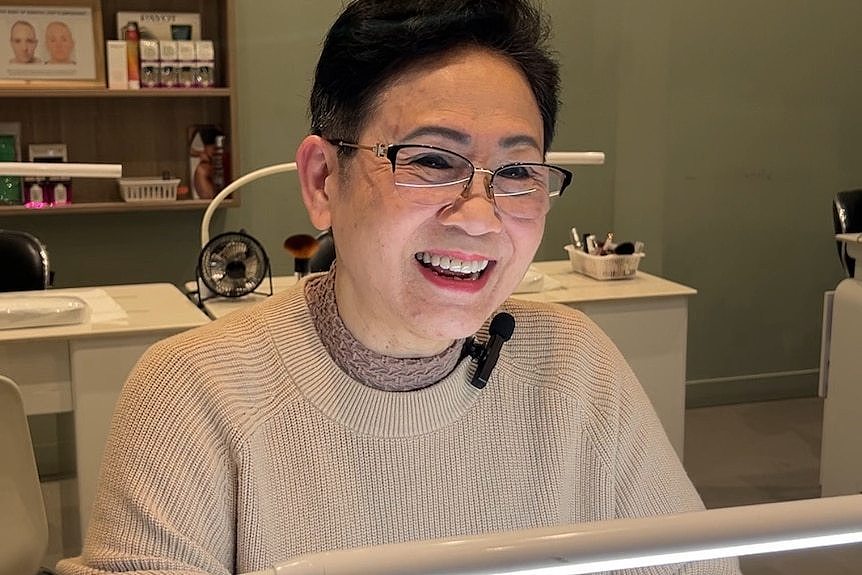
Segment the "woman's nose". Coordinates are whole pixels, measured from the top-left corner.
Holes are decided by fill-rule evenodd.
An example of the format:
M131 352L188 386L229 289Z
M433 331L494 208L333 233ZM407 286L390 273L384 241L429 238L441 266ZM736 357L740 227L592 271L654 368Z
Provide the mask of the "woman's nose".
M491 171L477 169L472 179L468 182L460 196L453 202L442 209L438 216L444 225L460 227L467 235L477 236L489 233L499 233L503 228L501 219L491 189Z

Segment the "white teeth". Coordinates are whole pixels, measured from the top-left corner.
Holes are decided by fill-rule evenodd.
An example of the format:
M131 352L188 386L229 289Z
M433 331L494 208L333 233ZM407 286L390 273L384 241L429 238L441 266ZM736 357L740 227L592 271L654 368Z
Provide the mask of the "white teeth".
M470 274L478 273L486 268L489 262L488 260L477 260L465 261L447 256L432 255L427 252L420 252L416 254L416 259L427 265L444 269L457 273Z

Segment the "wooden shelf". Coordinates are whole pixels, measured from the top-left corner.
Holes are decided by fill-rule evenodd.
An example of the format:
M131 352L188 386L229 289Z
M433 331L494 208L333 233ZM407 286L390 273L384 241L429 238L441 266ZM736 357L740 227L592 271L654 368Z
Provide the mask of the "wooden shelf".
M195 210L204 211L209 204L209 200L179 200L175 201L137 202L101 202L72 204L67 206L44 208L29 208L20 205L12 206L0 206L0 217L11 216L40 216L80 214L161 211L188 211ZM230 199L221 203L218 208L239 206L238 199Z
M20 88L0 88L0 98L136 98L199 98L218 97L227 98L232 95L232 90L228 88L157 88L134 90L110 90L102 88L84 89L54 89Z
M202 125L215 125L227 136L228 174L240 174L237 110L236 76L234 67L235 43L235 0L100 0L105 40L117 38L116 14L121 11L196 13L200 15L201 38L213 40L215 49L215 76L218 88L146 88L138 90L116 90L78 85L60 87L40 81L0 85L0 122L20 124L19 142L21 159L25 161L29 144L62 143L66 145L70 162L121 164L124 177L159 177L167 172L189 186L190 175L189 138L194 129ZM21 206L0 206L0 217L69 214L205 210L209 200L182 200L174 202L123 202L115 181L75 178L72 193L73 205L55 208L32 209ZM223 205L236 207L240 202L238 196Z

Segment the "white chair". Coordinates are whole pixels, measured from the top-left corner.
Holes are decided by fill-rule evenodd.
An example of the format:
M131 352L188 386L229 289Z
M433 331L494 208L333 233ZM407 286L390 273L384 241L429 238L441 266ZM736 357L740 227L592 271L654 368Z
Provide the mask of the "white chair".
M0 474L0 508L4 519L0 522L0 575L32 575L37 573L48 546L48 527L29 429L20 392L17 385L9 378L0 375L0 460L2 467Z

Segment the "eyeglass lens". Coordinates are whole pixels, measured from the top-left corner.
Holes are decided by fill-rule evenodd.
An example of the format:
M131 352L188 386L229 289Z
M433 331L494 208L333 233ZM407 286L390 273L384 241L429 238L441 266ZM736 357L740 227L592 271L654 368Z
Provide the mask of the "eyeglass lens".
M420 146L403 146L398 149L394 161L394 177L400 193L417 203L428 205L446 204L455 200L473 176L474 167L466 158L445 150ZM496 205L503 211L517 217L540 217L549 211L551 198L559 195L565 179L564 173L557 168L538 163L524 163L504 166L493 172L491 183Z

